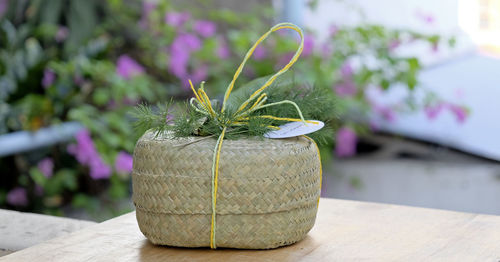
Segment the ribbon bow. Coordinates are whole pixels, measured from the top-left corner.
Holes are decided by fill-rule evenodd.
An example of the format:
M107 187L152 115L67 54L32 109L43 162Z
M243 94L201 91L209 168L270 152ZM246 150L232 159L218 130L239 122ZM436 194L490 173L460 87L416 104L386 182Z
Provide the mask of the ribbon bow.
M201 83L200 88L196 91L190 79L189 82L190 86L195 96L190 101L190 105L197 111L211 118L216 119L219 124L222 131L217 140L216 146L214 149L214 154L212 168L212 211L210 237L210 248L216 249L215 235L216 225L216 209L218 180L218 171L221 147L224 136L229 127L247 125L250 113L263 108L284 104L288 104L293 105L296 109L300 118L286 118L269 115L261 115L257 117L286 121L301 121L305 123L313 123L305 120L299 107L293 101L285 100L278 102L266 104L267 94L263 92L267 88L282 74L286 72L298 59L303 50L304 43L304 39L302 31L299 27L291 23L281 23L274 26L257 40L247 53L235 73L231 82L227 88L224 97L223 103L220 112L216 112L213 108L209 98L204 89L204 82ZM283 68L273 75L258 89L252 93L248 99L241 104L230 119L233 120L227 121L223 116L226 109L228 99L234 87L235 82L239 76L245 64L255 50L258 45L272 33L281 29L291 29L297 32L300 36L300 45L291 60ZM268 126L273 129L280 129L275 126Z

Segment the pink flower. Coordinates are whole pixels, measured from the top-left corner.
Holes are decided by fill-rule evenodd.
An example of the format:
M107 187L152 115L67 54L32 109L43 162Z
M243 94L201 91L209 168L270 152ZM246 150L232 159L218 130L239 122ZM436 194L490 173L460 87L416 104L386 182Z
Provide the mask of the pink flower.
M373 107L375 112L380 115L383 119L389 122L393 122L396 120L396 116L394 111L391 107L385 106L376 105Z
M123 151L119 152L115 160L115 168L117 172L124 173L128 173L132 172L133 166L133 157L129 154Z
M394 39L396 40L392 40L389 44L388 47L389 51L393 51L401 45L401 41L397 39Z
M89 131L84 130L77 133L76 138L77 143L69 145L67 149L68 152L76 157L80 164L88 166L90 170L90 176L94 179L101 179L108 178L111 174L111 168L106 164L104 162L101 157L97 151L91 138Z
M121 55L118 59L117 64L117 68L116 70L118 75L127 80L137 75L143 74L144 72L144 68L133 59L127 55Z
M57 31L55 36L55 40L58 42L62 42L68 37L69 33L69 32L68 28L64 26L60 26Z
M172 74L179 78L184 78L187 74L187 68L190 56L190 52L184 48L174 51L173 47L172 50L169 62L169 69Z
M227 59L230 55L230 51L227 44L226 40L224 38L220 37L219 39L218 37L218 47L216 51L217 55L220 59Z
M85 84L85 79L80 75L75 75L73 78L73 80L74 84L78 86L83 86L81 85Z
M428 119L431 120L435 119L442 111L444 108L445 104L441 103L434 106L429 106L424 108L424 111Z
M329 29L329 33L331 37L335 37L337 34L339 30L339 27L337 25L331 24L333 25L330 25Z
M165 15L165 23L173 27L177 28L181 27L190 19L191 15L187 12L167 12Z
M13 206L23 206L23 207L28 205L28 199L26 189L25 189L21 187L16 187L8 192L6 199L7 203Z
M167 122L167 123L172 121L173 119L174 121L174 116L171 114L167 114L165 121Z
M0 0L0 18L4 15L8 8L9 0Z
M149 17L153 10L156 8L157 4L156 2L146 0L144 1L143 2L141 20L139 21L139 25L143 28L147 28L148 27L148 23Z
M173 45L182 45L187 48L191 51L196 51L200 49L202 44L200 40L196 35L192 34L184 33L186 34L180 34L174 41Z
M294 53L293 52L289 52L284 54L279 58L277 65L278 65L276 69L280 69L290 62L290 61L294 55Z
M93 158L91 163L89 164L90 170L90 176L94 179L104 179L109 178L111 174L111 170L110 166L104 163L100 157L98 158Z
M50 69L45 69L44 72L43 78L41 83L44 88L47 88L51 86L54 82L56 78L56 74Z
M36 183L34 190L35 197L36 196L42 196L44 192L44 191L43 187L37 184Z
M260 45L256 47L254 51L253 56L255 60L259 61L266 58L267 54L267 50L262 46Z
M351 96L355 94L356 94L357 89L355 83L351 80L353 79L346 79L340 83L336 85L335 85L334 89L337 95L338 95L342 97Z
M452 104L448 104L447 106L450 111L454 114L456 118L459 123L464 123L467 117L467 113L465 109L464 108L457 105Z
M39 162L38 162L37 166L40 171L45 177L50 178L53 174L54 163L52 159L53 158L48 157L43 159Z
M347 78L351 78L354 72L354 71L350 63L346 62L341 66L340 71L342 78L346 79Z
M421 10L417 10L415 13L416 17L425 23L429 24L433 24L435 22L435 18L432 14L428 13L425 12Z
M337 131L335 144L336 142L335 152L338 157L347 157L355 155L356 153L357 136L353 130L347 127L342 127Z
M324 58L326 58L331 56L333 52L332 48L329 42L326 42L322 44L321 48L321 52Z
M210 37L214 35L216 31L216 25L214 22L206 20L199 20L195 22L193 28L197 33L203 37Z
M431 50L434 54L435 53L439 52L439 43L437 42L433 42L431 46Z
M201 82L207 78L208 70L208 66L204 65L200 65L202 66L197 67L191 75L190 78L195 85L196 82L196 84Z
M455 117L458 123L463 123L465 122L467 117L467 113L466 109L460 106L454 104L443 102L440 103L434 106L429 106L424 109L424 111L428 119L432 120L436 118L443 110L444 109L448 109Z
M304 45L302 54L305 58L306 57L312 54L314 46L314 39L312 36L308 35L304 37Z
M352 77L354 72L352 67L350 63L346 62L341 66L340 70L340 74L342 78L341 82L334 86L335 92L340 96L351 96L355 94L357 90L356 85Z
M170 48L170 53L169 68L170 72L180 79L183 79L187 77L187 69L190 56L191 52L195 51L201 48L201 41L196 35L184 33L177 36L174 40Z

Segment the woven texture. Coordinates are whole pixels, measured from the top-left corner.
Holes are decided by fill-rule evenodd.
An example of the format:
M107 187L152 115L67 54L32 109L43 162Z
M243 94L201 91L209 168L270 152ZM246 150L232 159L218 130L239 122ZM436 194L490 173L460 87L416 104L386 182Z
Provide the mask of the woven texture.
M320 164L317 150L312 141L303 137L284 139L245 139L224 141L220 159L216 213L217 224L216 239L218 247L261 249L273 248L294 243L304 238L313 225L315 220L320 189ZM165 135L154 138L153 133L146 133L138 142L134 151L133 186L133 196L139 226L144 235L154 244L188 247L210 247L211 191L211 171L215 139L206 139L181 147L196 138L172 139Z

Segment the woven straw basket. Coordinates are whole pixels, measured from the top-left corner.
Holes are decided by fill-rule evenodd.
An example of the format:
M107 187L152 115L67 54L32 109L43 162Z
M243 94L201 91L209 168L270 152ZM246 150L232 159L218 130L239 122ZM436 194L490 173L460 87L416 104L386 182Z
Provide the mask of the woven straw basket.
M268 249L291 244L303 239L312 227L315 221L321 181L321 168L317 149L314 143L305 136L283 139L254 139L224 140L222 147L219 170L216 212L216 239L217 247L256 249ZM133 200L136 207L137 220L141 231L154 244L187 247L210 247L210 236L212 205L211 170L216 139L206 139L184 146L178 146L194 141L195 138L172 139L167 136L156 137L150 131L140 138L134 151L133 184Z

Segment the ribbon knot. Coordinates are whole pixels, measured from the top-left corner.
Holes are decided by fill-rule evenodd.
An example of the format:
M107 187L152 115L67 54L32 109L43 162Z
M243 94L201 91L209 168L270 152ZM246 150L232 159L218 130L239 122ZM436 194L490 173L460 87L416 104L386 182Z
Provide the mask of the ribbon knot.
M212 195L212 211L210 237L210 248L216 249L216 209L218 182L218 174L220 155L223 140L227 129L233 126L243 126L248 124L250 114L257 110L272 106L287 104L294 106L298 113L299 118L287 118L268 115L260 115L255 117L284 121L301 121L305 123L314 123L305 120L301 111L297 104L289 100L283 100L278 102L266 104L267 98L267 94L263 91L270 86L279 76L287 71L298 59L303 50L304 42L303 32L299 27L291 23L281 23L274 26L257 40L247 53L235 73L231 82L225 92L223 103L220 112L216 112L213 107L208 96L204 90L204 82L200 83L200 88L196 91L190 79L189 83L194 95L190 100L190 104L196 111L216 120L219 124L221 129L221 133L218 138L214 150L212 166L212 175L211 179ZM282 29L291 29L297 32L300 37L300 45L292 58L285 66L272 76L258 89L251 94L249 98L240 105L229 120L223 116L226 109L228 99L234 87L236 81L242 71L245 64L255 50L258 45L272 33ZM279 127L270 125L269 128L275 129L279 129Z

